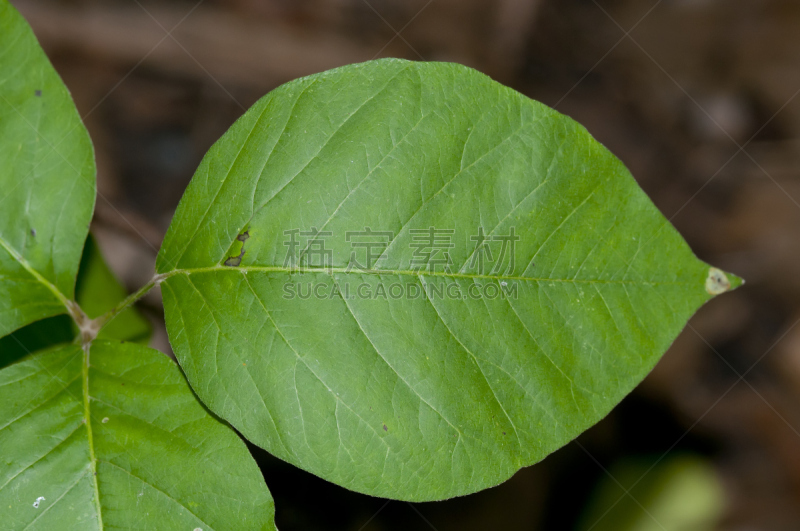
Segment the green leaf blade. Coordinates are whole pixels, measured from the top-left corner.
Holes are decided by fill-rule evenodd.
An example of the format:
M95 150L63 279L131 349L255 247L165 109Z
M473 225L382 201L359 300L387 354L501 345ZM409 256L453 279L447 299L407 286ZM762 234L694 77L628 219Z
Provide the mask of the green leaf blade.
M4 214L0 222L0 273L4 279L0 287L0 336L36 320L65 312L65 301L73 297L75 279L95 200L95 165L91 142L68 92L37 42L29 26L8 1L2 0L0 4L0 136L0 204Z
M92 347L89 367L83 350L77 346L61 347L35 355L0 372L0 398L5 406L0 416L0 447L4 458L0 465L0 504L11 528L50 529L95 529L137 527L224 529L274 529L272 500L258 470L240 439L227 427L210 416L194 397L176 366L160 353L137 345L97 341Z
M534 464L599 420L643 379L699 306L738 282L696 259L682 238L650 202L621 163L575 122L463 66L387 60L346 67L289 83L259 101L208 153L182 201L158 258L169 335L178 359L201 400L255 443L279 457L345 487L373 495L417 501L449 498L498 484L523 466ZM430 227L450 230L449 269L419 268L415 239ZM376 264L352 268L353 245L344 235L367 228L392 233ZM297 264L286 260L290 231L328 230L329 264L312 264L313 245L299 246ZM488 272L475 260L479 227L487 238L518 235L516 247Z

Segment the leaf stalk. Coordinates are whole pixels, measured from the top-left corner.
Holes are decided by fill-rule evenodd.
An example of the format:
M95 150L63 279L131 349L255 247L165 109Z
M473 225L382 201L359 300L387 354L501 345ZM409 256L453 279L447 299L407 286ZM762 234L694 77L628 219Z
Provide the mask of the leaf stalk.
M141 299L152 289L163 281L165 275L156 275L147 283L138 290L127 297L111 310L105 314L89 322L94 330L94 335L92 338L96 337L97 333L118 315ZM77 326L81 327L80 322Z

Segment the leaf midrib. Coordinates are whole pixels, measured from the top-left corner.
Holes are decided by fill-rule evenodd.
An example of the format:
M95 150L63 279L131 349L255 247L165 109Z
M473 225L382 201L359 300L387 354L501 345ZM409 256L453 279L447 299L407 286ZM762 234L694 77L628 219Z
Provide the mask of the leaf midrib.
M92 428L91 409L90 403L91 399L89 386L90 380L89 372L90 364L90 352L91 344L82 346L83 356L81 367L82 393L82 399L84 411L84 419L87 430L88 447L89 451L90 465L92 473L92 481L94 493L94 503L98 521L99 529L104 529L100 499L99 487L97 479L97 459L94 447L94 437Z
M696 284L696 281L645 281L565 278L511 276L445 272L437 271L413 271L397 269L381 269L305 267L257 266L231 266L215 265L206 267L175 269L163 274L162 280L180 274L186 275L219 272L242 272L301 274L305 273L330 275L337 274L368 275L376 276L389 275L420 277L439 277L456 279L537 282L541 283L554 282L581 284L603 284L660 286L664 285L687 286Z
M8 252L12 257L16 261L40 283L49 289L64 306L69 311L70 308L69 301L65 295L53 284L48 280L38 271L24 258L19 253L7 240L0 235L0 246Z

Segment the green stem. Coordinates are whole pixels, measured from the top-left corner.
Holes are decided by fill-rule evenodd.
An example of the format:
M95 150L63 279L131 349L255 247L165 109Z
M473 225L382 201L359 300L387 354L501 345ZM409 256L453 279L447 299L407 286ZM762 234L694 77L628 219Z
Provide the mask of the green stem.
M155 275L150 281L137 291L126 298L110 311L94 320L95 328L98 332L119 314L137 302L142 298L157 284L163 279L163 275Z

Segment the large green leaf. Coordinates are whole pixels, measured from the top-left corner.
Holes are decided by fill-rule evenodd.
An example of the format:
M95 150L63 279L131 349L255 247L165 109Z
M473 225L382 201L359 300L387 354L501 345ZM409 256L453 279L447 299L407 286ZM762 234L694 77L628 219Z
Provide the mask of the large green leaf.
M85 243L76 285L76 300L88 317L95 318L111 310L127 296L125 289L116 279L106 263L91 233ZM39 350L59 344L71 342L78 334L77 328L68 315L59 315L32 323L0 339L0 368ZM134 307L129 307L119 314L100 331L99 338L133 341L146 344L151 334L151 324Z
M574 121L460 65L383 60L339 69L288 83L257 102L208 153L183 198L158 258L169 336L178 358L200 399L252 441L285 460L350 489L391 498L429 501L469 493L497 484L522 467L537 462L599 420L643 379L699 306L739 282L697 260L684 241L639 188L623 165ZM351 231L388 231L380 259L366 264L366 250ZM302 241L298 230L321 233ZM479 235L491 242L489 257ZM331 252L326 264L323 245Z
M0 508L4 529L79 530L119 529L254 530L274 529L272 500L259 471L242 441L226 426L211 416L197 401L176 365L162 354L142 346L99 341L94 343L89 356L78 346L66 346L47 351L0 371Z
M83 245L91 218L95 199L95 167L91 142L66 88L40 48L29 26L6 0L0 0L0 213L0 337L39 319L66 312L67 299L72 298Z

